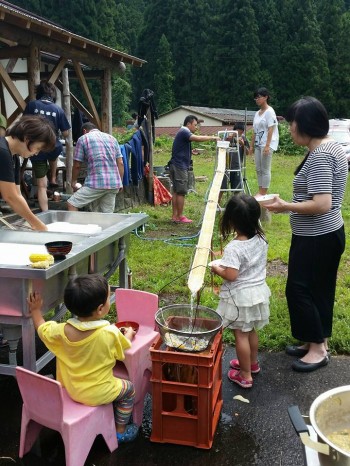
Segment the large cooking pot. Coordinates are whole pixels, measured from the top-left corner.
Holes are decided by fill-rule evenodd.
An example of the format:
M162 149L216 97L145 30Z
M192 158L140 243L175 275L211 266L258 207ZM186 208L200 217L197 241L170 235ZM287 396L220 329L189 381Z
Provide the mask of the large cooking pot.
M318 441L315 441L310 438L308 428L297 406L288 408L288 412L295 429L300 437L304 445L317 451L318 453L320 465L325 466L350 466L350 447L346 450L332 442L328 436L333 433L346 429L348 432L350 428L350 385L332 389L318 396L311 405L309 420L318 437ZM349 437L349 446L350 444L350 435Z

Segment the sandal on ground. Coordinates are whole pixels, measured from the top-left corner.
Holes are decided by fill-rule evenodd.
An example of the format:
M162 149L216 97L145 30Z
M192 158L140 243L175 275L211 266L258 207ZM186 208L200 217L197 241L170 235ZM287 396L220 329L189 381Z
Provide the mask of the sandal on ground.
M234 359L230 361L230 367L236 370L240 371L240 366L239 361L238 359ZM259 362L258 362L251 365L251 373L254 374L258 374L261 370L260 365L259 367Z
M191 223L193 222L190 218L189 220L186 216L181 216L178 220L177 222L180 223Z
M135 424L128 424L126 427L125 431L122 433L118 433L117 431L117 437L118 443L125 443L134 441L137 437L139 428L140 427Z
M231 369L227 374L229 379L233 382L237 384L243 388L252 388L253 384L253 380L250 381L243 378L238 370Z

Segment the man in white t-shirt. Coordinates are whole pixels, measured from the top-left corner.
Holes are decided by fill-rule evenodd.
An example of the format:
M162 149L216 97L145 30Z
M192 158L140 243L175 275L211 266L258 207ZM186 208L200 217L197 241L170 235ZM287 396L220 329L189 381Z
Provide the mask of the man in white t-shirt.
M255 114L253 124L253 135L249 153L252 154L254 149L255 163L258 181L259 190L258 195L266 195L271 182L271 167L272 155L275 150L277 150L279 141L278 122L274 109L270 106L268 104L270 96L268 90L262 86L254 92L254 99L260 110Z

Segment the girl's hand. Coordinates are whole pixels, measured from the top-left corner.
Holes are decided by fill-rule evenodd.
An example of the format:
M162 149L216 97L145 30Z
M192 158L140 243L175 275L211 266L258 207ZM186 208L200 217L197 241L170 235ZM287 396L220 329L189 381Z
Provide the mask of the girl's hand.
M27 299L30 314L37 312L40 312L41 314L41 310L43 305L43 300L40 293L34 291L32 294L31 292L29 296Z
M126 330L124 334L125 337L131 341L132 341L136 333L132 327L128 327L127 329L126 327Z

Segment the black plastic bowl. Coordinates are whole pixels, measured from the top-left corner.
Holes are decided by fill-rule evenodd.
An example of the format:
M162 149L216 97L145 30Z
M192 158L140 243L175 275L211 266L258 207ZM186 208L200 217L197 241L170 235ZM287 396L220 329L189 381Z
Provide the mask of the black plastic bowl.
M49 242L45 244L45 246L49 254L51 254L56 259L64 259L67 254L71 251L73 243L68 241L56 241L52 242Z

